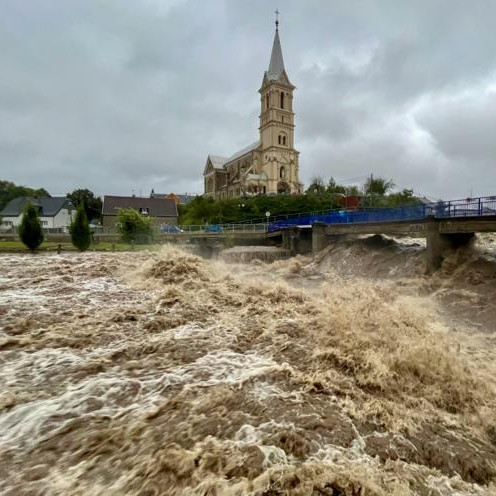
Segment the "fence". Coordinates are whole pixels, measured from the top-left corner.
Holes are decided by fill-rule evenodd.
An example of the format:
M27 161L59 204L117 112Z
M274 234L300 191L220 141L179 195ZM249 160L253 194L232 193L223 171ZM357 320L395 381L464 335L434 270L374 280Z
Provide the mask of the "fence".
M315 223L337 224L406 221L419 221L429 217L441 219L448 218L496 215L496 196L470 198L460 200L446 201L391 208L372 208L356 210L330 210L274 216L264 219L260 219L235 223L203 225L163 225L157 228L159 233L173 234L188 233L227 233L231 232L244 233L253 233L272 232L293 226L310 226ZM93 235L117 235L117 229L106 227L92 227ZM68 227L53 229L43 229L46 234L68 234ZM18 233L18 225L2 232L10 235Z
M496 215L496 196L457 200L445 202L441 201L432 203L404 207L365 209L354 211L338 210L340 211L317 212L306 214L301 214L270 222L268 226L268 231L273 232L287 227L311 225L315 223L338 224L407 221L417 221L432 217L437 218L476 217L491 215Z

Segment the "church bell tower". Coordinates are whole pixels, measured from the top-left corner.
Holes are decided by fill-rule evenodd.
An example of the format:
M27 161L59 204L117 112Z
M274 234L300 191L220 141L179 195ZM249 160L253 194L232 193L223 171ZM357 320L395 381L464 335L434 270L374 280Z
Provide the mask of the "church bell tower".
M293 92L295 88L290 81L285 70L279 34L279 21L276 17L276 27L269 67L265 72L259 92L261 96L260 133L262 168L266 173L270 182L268 190L273 193L287 193L292 194L301 192L298 176L298 153L294 147L294 129Z

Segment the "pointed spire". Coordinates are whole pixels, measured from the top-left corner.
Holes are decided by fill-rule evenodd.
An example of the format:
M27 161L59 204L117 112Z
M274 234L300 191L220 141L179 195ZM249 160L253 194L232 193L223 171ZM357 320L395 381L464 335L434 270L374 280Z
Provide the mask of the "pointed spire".
M278 30L279 23L278 16L280 11L276 10L276 22L275 20L276 28L275 35L272 50L268 72L268 76L270 80L277 80L282 74L285 70Z

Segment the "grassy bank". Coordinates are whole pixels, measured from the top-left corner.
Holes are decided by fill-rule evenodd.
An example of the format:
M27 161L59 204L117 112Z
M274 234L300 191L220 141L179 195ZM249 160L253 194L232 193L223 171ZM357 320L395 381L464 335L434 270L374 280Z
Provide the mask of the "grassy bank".
M100 242L90 246L89 251L154 251L159 249L161 245L139 245L137 244L133 245L126 243L120 243ZM77 249L70 243L43 242L37 251L57 251L60 244L61 252L72 251L77 251ZM0 252L30 252L23 243L19 241L0 241Z

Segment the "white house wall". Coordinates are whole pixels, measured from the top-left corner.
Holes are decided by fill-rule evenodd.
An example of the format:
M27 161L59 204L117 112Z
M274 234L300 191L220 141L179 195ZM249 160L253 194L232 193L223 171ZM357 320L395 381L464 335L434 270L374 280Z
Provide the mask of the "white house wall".
M54 216L40 216L40 221L43 228L47 229L68 227L71 222L71 212L67 209L62 209ZM15 227L20 226L22 219L22 214L16 217L12 216L4 216L2 219L2 223L7 225L11 225Z
M56 216L51 218L53 223L52 227L57 228L67 227L70 225L71 221L71 214L69 210L65 209L61 209L57 214Z

